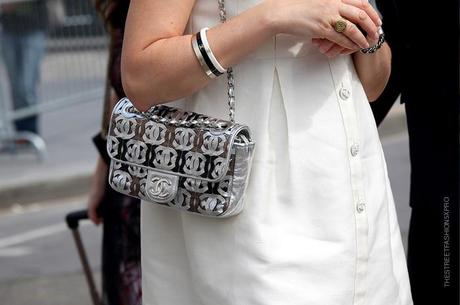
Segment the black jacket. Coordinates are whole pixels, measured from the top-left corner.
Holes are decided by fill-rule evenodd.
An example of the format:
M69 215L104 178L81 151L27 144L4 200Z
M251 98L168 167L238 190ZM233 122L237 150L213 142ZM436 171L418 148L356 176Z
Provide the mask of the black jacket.
M410 206L435 205L442 203L443 198L447 196L458 205L459 169L459 45L458 1L444 1L437 3L430 1L390 0L377 0L377 5L383 17L384 30L393 55L392 74L389 82L382 96L376 102L370 103L379 124L401 92L401 102L406 104L406 111L409 135L411 166L411 183Z

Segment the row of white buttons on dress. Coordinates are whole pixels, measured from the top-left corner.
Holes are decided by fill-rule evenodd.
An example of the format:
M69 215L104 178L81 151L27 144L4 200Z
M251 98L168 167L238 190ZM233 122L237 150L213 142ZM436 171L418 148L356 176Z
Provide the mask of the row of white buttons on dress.
M342 87L339 91L339 97L344 101L348 100L350 98L351 94L350 90L346 88ZM359 144L357 143L355 143L351 145L350 150L351 156L355 157L358 155L359 151ZM363 212L365 207L365 203L363 202L357 203L356 208L356 209L358 212L359 213Z
M351 75L352 63L348 62L343 56L330 61L331 72L337 91L337 97L347 139L347 144L349 147L349 158L351 185L355 211L356 248L355 291L353 305L364 305L367 287L366 280L368 253L367 244L368 246L368 223L366 209L362 168L361 160L359 155L360 149L358 129L358 121L356 116L356 112L351 90Z

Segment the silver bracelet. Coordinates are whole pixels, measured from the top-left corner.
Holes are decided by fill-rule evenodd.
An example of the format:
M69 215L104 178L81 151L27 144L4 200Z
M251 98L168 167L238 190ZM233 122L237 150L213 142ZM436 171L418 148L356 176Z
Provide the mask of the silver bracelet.
M385 36L382 27L379 27L378 32L379 36L378 41L375 45L368 48L365 48L361 49L361 52L365 54L370 54L375 52L382 46L385 41Z

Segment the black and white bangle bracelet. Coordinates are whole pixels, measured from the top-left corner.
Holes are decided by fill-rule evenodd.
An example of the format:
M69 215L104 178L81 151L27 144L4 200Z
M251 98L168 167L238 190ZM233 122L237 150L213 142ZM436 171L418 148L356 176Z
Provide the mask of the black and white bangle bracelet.
M379 27L378 31L379 37L377 42L375 45L368 48L365 48L361 49L361 52L366 54L370 54L375 52L382 46L385 41L385 36L382 27Z
M192 37L192 47L196 56L207 76L211 78L214 78L221 75L227 71L227 70L222 67L222 65L218 62L211 49L207 39L206 32L209 28L205 27L196 33Z
M208 76L212 78L216 77L209 68L204 59L204 58L201 53L197 43L197 34L193 34L191 41L192 47L197 59L199 60L200 65L206 74Z
M204 28L200 30L200 36L202 40L205 50L211 61L215 67L219 72L224 73L228 71L224 68L223 68L214 55L209 44L206 33L209 28L205 27Z

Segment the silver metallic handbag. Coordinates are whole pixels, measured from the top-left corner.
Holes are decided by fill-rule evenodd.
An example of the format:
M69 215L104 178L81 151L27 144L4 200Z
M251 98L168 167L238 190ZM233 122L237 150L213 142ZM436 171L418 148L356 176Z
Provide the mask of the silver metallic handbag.
M108 178L110 186L118 192L151 202L200 215L214 217L227 217L236 215L242 211L244 204L244 195L250 172L255 143L252 139L249 127L234 122L234 108L235 98L233 93L234 85L232 69L227 69L228 87L229 120L223 120L165 105L155 105L145 112L139 112L127 98L121 99L115 106L111 115L107 139L107 150L111 159Z

